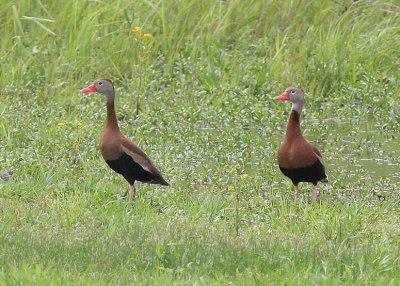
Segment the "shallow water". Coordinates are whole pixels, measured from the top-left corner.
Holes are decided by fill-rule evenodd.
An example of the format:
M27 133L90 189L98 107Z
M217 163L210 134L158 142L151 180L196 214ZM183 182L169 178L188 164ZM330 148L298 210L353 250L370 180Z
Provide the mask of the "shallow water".
M357 195L362 197L370 195L376 192L387 192L391 197L396 198L400 196L396 187L400 182L400 171L399 126L388 126L385 120L378 120L374 119L369 122L357 118L352 120L331 118L322 120L310 119L305 116L301 123L304 136L319 148L323 156L329 178L329 184L320 188L329 192L349 196ZM206 144L219 144L224 147L220 149L224 154L226 161L221 165L209 162L208 167L218 169L231 166L237 163L242 164L244 172L252 176L257 177L266 184L280 184L285 182L285 178L280 173L277 167L276 156L276 151L284 136L286 125L286 120L275 125L262 127L255 126L239 130L230 126L227 132L231 132L236 129L238 133L225 136L220 128L203 127L196 130L201 133L200 137L209 135L213 138L217 138L219 132L220 142L210 142ZM265 172L271 173L274 179L270 180ZM214 155L209 154L211 161ZM221 154L214 156L218 158ZM236 136L236 140L231 139Z
M400 182L400 163L399 134L400 126L388 126L384 120L367 122L356 118L352 120L331 118L322 120L305 118L301 122L304 137L319 148L323 156L330 181L341 181L340 185L368 185L368 190L380 184L379 188L394 190L396 185ZM243 129L238 129L231 126L227 127L212 127L200 122L195 130L199 138L221 138L217 141L209 142L203 144L212 145L215 151L215 145L221 145L220 152L224 152L224 157L220 154L208 154L209 159L217 159L221 156L232 164L243 162L247 173L258 174L260 166L276 165L276 151L284 136L286 125L286 120L275 126L254 126ZM209 162L207 167L222 168L218 164ZM225 129L229 130L224 134ZM233 132L237 134L227 134Z
M361 179L377 180L388 179L394 183L400 183L400 156L398 131L385 128L385 123L378 122L370 123L351 123L343 121L332 122L326 123L329 129L340 134L335 142L329 158L329 164L338 169L346 170L353 176L349 176L349 181L355 181L360 179L356 174L361 174Z

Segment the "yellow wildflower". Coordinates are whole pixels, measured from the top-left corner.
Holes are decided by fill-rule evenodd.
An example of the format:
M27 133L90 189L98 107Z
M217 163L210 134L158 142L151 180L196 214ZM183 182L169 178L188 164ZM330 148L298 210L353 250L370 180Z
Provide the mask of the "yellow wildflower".
M236 172L237 171L239 166L237 165L232 165L230 169L231 172Z
M149 33L145 33L144 35L143 33L143 38L146 39L152 39L153 37L153 35Z
M81 129L82 127L83 129L83 125L84 126L82 122L79 122L77 125L77 127Z
M136 34L141 32L141 28L137 26L133 28L132 31L133 33L137 33Z
M247 174L242 174L240 177L241 180L245 180L250 176Z
M63 122L59 122L58 125L58 127L63 128L65 125L65 123Z

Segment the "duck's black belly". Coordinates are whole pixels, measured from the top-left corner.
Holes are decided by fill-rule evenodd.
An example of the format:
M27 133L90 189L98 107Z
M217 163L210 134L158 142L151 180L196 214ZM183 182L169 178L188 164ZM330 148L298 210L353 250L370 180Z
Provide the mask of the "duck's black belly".
M327 177L325 173L325 169L324 165L319 161L321 160L317 160L314 164L308 167L296 168L292 169L284 168L280 166L279 167L283 174L291 179L294 185L296 185L300 182L310 182L316 185L318 181L319 181L323 180L328 178Z
M125 152L122 156L117 159L113 160L106 160L106 162L109 166L112 169L116 172L120 174L128 181L130 185L133 185L136 180L143 182L149 182L153 181L154 177L151 173L143 169L142 166L137 163L128 155Z

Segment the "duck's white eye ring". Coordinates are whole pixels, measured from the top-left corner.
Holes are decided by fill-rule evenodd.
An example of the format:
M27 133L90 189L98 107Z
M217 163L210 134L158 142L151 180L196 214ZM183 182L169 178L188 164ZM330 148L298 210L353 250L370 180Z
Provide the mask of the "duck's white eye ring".
M291 94L295 94L296 92L297 91L293 90L292 89Z

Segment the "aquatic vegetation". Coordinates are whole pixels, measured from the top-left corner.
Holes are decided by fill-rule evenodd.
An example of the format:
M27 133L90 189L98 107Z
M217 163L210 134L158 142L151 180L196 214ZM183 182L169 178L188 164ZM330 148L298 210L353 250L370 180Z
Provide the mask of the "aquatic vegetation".
M400 152L398 146L400 125L399 100L399 8L389 1L250 1L243 8L243 1L66 1L0 1L0 63L0 170L15 169L8 181L0 180L0 247L1 251L0 284L108 284L203 285L307 284L390 285L400 280L399 214ZM109 171L102 159L97 146L105 111L100 97L87 98L78 91L100 75L113 78L118 85L116 107L122 131L148 152L171 185L168 190L142 184L135 203L119 199L126 189L123 179ZM330 183L320 187L320 203L313 203L310 197L311 186L303 185L298 203L293 201L289 181L281 175L276 162L276 152L286 129L287 108L271 100L290 84L301 85L307 91L302 119L303 132L323 153Z

